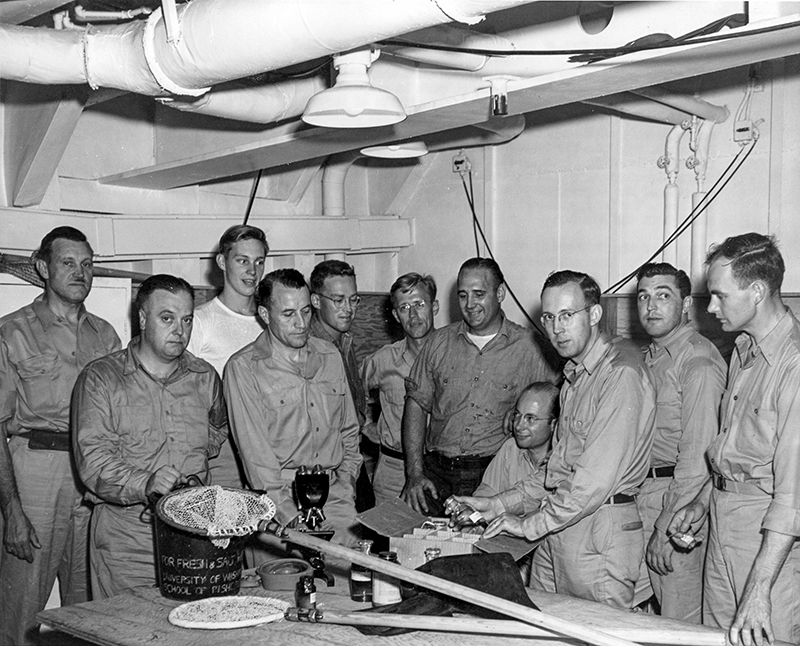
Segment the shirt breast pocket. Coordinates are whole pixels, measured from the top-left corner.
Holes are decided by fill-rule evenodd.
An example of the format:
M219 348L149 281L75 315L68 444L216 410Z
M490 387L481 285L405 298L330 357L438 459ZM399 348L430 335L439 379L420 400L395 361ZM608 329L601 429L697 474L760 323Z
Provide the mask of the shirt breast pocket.
M58 398L64 394L59 387L60 371L60 362L57 354L46 353L20 361L17 365L17 370L28 405L35 409L52 411L59 406Z
M777 440L776 430L777 426L777 411L757 406L752 406L747 408L743 415L740 437L742 454L753 458L754 463L767 464L773 460L775 452Z
M124 457L148 457L156 451L163 440L158 430L154 429L153 418L153 406L137 405L125 405L118 408L119 414L115 429L119 438L120 452Z
M324 398L325 405L327 410L332 416L337 415L342 415L345 403L345 397L348 393L343 384L336 382L319 382L318 387Z
M199 450L203 452L207 455L208 451L209 431L208 411L205 407L183 403L181 413L187 447L193 450Z

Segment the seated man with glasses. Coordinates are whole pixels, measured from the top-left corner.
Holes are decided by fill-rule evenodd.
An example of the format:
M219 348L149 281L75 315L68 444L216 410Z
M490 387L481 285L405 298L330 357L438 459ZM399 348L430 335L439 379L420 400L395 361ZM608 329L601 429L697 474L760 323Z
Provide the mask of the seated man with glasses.
M432 276L409 273L399 277L391 287L390 294L393 315L403 328L405 335L400 341L382 347L366 359L360 372L365 391L378 390L381 412L376 427L376 433L380 441L380 454L373 478L373 486L377 505L400 496L405 483L404 462L401 437L401 426L405 396L405 381L415 360L427 339L434 330L434 316L438 313L439 305L436 299L437 288Z
M350 393L357 413L359 426L363 429L365 425L366 395L360 379L353 337L350 330L362 298L358 294L355 271L348 263L338 260L326 260L316 265L310 276L311 301L313 312L309 328L311 336L331 342L335 345L342 357ZM360 449L364 458L364 463L357 485L357 509L363 511L374 506L374 496L370 482L377 452L378 437L365 437L361 434Z
M602 311L599 285L587 274L561 270L548 276L542 291L542 322L553 346L567 362L564 368L565 381L560 394L561 411L544 482L548 492L537 512L523 516L505 513L495 518L489 509L481 514L490 522L483 537L489 538L503 532L533 541L545 538L533 557L531 586L550 592L557 592L626 608L632 607L644 546L642 524L634 497L647 475L654 435L656 396L651 376L639 349L627 342L613 342L599 327Z

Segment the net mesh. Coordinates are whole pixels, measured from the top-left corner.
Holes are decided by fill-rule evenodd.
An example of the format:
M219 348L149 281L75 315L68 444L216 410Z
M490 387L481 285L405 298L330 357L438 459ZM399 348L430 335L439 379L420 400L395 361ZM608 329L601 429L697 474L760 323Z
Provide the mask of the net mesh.
M264 494L258 494L250 491L230 489L216 485L186 488L167 495L159 503L158 512L163 519L182 527L207 535L217 547L227 548L231 536L243 536L256 531L259 522L269 520L274 516L276 508L273 502Z

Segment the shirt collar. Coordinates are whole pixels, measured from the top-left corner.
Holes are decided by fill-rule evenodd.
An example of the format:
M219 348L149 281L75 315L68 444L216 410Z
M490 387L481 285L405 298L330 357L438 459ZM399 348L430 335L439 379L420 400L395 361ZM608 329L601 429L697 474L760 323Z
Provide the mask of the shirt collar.
M257 338L253 346L253 352L251 358L254 361L272 359L274 351L272 338L268 329L265 329ZM328 345L314 341L314 337L309 336L308 342L306 346L308 350L310 345L314 345L314 351L321 354L328 354L339 353L336 348L331 349Z
M674 354L676 346L682 345L695 329L687 322L683 322L675 328L658 344L653 341L648 345L647 352L651 358L657 355L660 351L664 351L672 357Z
M749 334L743 333L736 338L736 348L741 365L746 365L748 357L761 353L771 367L782 354L784 341L791 330L797 323L795 316L787 307L786 310L772 330L757 345Z
M581 363L576 363L573 359L568 360L563 370L565 378L571 383L584 372L592 374L608 351L611 345L611 340L604 332L600 332L586 356Z
M60 318L46 304L44 298L44 294L41 294L34 299L32 305L33 311L42 324L43 328L47 330L58 322ZM98 332L98 328L93 318L88 316L88 313L83 303L81 303L78 312L78 326L82 325L86 320L94 330Z
M178 359L178 369L171 375L170 379L189 371L199 373L208 372L211 367L208 363L195 357L186 350ZM138 350L141 343L141 339L139 335L130 341L127 348L123 369L123 375L129 375L137 371L140 367L147 372L146 368L141 363L138 356Z
M319 318L318 311L315 310L313 314L309 325L312 335L323 339L332 343L338 348L342 348L345 353L352 340L352 335L348 332L343 332L339 341L336 340Z

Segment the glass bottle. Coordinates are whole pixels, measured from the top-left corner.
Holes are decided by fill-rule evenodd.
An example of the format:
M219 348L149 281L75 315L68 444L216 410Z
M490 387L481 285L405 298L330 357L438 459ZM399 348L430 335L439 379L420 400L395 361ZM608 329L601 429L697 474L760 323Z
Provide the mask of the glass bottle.
M425 562L429 562L441 556L441 549L436 547L427 548L424 552Z
M351 567L350 576L350 596L352 600L359 602L372 602L372 597L373 575L370 569L360 565L353 563ZM368 555L370 554L373 540L360 540L358 544L359 551Z
M375 571L373 574L372 597L372 605L375 607L397 603L402 600L398 581L394 577ZM379 553L379 558L389 562L397 564L398 560L397 553L392 551L384 551Z

